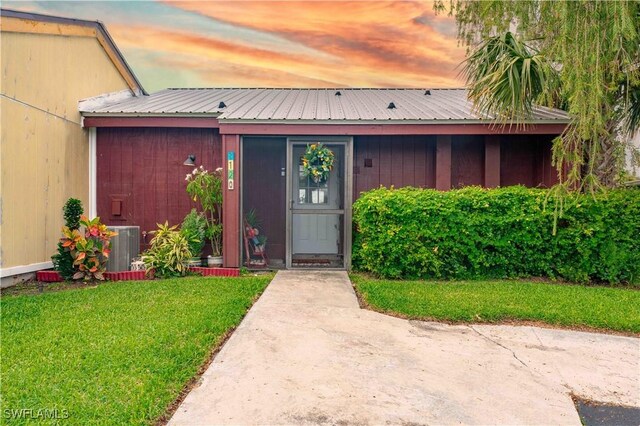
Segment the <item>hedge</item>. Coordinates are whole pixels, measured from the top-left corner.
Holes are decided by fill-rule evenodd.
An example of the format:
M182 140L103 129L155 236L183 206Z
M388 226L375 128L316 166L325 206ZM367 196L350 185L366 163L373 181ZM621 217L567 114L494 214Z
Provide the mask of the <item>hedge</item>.
M354 205L354 225L353 264L356 269L370 272L385 278L471 279L488 278L541 277L559 278L576 282L638 283L640 272L640 190L613 190L600 196L579 195L558 222L557 234L553 235L553 202L547 190L516 186L495 189L472 187L445 192L407 187L399 189L380 188L363 193Z

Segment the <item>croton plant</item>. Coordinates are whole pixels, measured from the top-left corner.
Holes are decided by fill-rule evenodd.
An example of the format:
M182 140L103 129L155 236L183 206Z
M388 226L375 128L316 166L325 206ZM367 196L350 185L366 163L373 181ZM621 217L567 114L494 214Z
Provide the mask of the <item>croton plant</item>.
M61 239L62 245L71 254L76 271L72 277L74 280L81 279L87 281L93 279L104 280L104 273L106 269L106 265L110 252L110 239L118 233L108 230L106 225L100 222L99 217L89 220L86 216L82 216L80 221L81 229L72 230L67 227L63 227L63 233L64 237Z

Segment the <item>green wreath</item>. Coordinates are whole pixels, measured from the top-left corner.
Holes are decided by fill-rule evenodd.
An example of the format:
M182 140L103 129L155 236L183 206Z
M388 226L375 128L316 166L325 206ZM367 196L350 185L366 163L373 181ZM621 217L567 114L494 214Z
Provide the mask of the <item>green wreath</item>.
M314 143L307 146L305 153L302 158L303 168L303 173L304 177L311 177L316 184L327 180L333 167L334 159L334 153L321 143Z

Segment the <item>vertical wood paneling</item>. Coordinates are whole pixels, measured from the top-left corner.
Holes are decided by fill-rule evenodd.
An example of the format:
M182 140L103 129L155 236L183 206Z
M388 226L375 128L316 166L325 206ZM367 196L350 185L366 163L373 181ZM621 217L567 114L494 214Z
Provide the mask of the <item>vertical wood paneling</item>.
M452 143L451 160L452 187L456 188L474 185L482 186L484 182L484 136L452 136Z
M375 136L359 136L354 139L354 167L358 167L359 173L354 176L354 200L358 198L360 193L381 186L389 187L393 185L397 187L409 186L424 187L435 187L435 171L434 167L435 155L435 136ZM372 167L364 167L364 162L367 158L372 160Z
M484 186L488 188L494 188L501 185L500 174L501 165L500 158L500 137L496 135L487 135L485 138L485 145Z
M144 217L148 194L148 176L144 173L146 163L144 155L145 143L145 138L143 134L143 130L134 128L129 132L125 129L121 129L122 132L128 134L127 140L127 144L131 146L132 166L133 170L131 185L131 196L127 206L124 207L127 212L127 223L141 223ZM145 237L142 242L144 244L148 241ZM143 230L148 228L142 228Z
M428 158L427 151L428 153L428 144L425 137L415 137L416 141L414 145L415 154L414 169L414 179L413 186L420 187L427 187L427 181L426 170Z
M109 157L110 144L105 143L97 143L96 146L97 168L96 175L96 189L97 193L96 200L97 205L96 206L98 215L104 221L108 220L107 213L107 209L106 205L108 198L106 195L110 193L108 186L110 184ZM101 129L97 129L97 141L109 137L110 130ZM106 194L102 197L98 196L100 194Z
M168 178L167 189L167 210L172 212L177 211L190 211L190 205L188 197L184 197L186 190L186 184L184 177L176 182L174 177L186 174L187 167L182 164L189 153L185 154L185 159L178 156L169 154L180 152L180 148L187 142L185 133L181 132L177 129L172 129L168 132L167 149L168 156L167 159L167 174ZM206 160L201 153L202 149L202 145L195 147L196 161L206 164ZM194 136L199 137L198 132L194 131ZM182 221L179 217L176 222Z
M436 188L436 136L428 136L427 143L428 144L427 148L425 161L426 167L425 169L426 181L425 187L430 188Z
M401 186L415 186L415 150L414 135L402 140L401 145L402 167L402 182Z
M392 185L392 147L392 141L391 137L381 135L379 143L379 161L380 165L379 180L376 185L369 188L363 189L365 190L380 186L389 187Z
M551 162L551 141L554 136L544 135L516 135L512 136L502 136L501 141L501 186L519 185L531 187L541 186L549 187L557 183L557 174Z
M438 135L437 138L436 144L435 185L437 190L444 191L451 189L452 185L452 138L448 135Z
M402 138L399 136L391 136L391 183L394 187L398 188L403 186L403 169L402 171L403 163L403 149Z
M558 183L558 175L557 170L552 163L552 150L554 135L538 135L538 148L537 157L539 160L539 166L541 170L541 176L538 180L540 186L550 187Z
M156 224L167 221L172 225L181 223L184 217L196 204L191 201L186 191L185 175L193 169L182 165L188 154L196 153L196 163L210 170L221 166L220 157L221 146L220 137L216 130L210 129L134 128L100 128L97 134L97 202L98 214L104 222L110 225L136 225L146 232L156 229ZM114 195L123 199L123 215L119 217L111 216L111 199ZM142 244L150 242L150 236Z

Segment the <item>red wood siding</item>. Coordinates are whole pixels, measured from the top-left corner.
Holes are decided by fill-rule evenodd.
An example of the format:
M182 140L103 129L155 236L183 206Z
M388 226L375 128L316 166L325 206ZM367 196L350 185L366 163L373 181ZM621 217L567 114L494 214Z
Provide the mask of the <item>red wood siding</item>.
M223 247L224 267L236 268L240 266L241 243L242 239L241 235L240 218L240 178L241 174L240 135L222 135L222 155L224 159L223 164L224 171L223 175L225 178L223 184ZM233 187L229 187L227 178L229 171L227 158L232 152L233 156Z
M484 161L485 151L484 136L453 136L452 139L451 168L452 180L451 184L453 188L475 185L484 185Z
M196 164L211 170L221 166L221 149L220 136L215 129L146 128L99 128L97 132L97 204L98 214L107 225L136 225L141 227L141 231L150 231L156 229L156 224L168 220L171 225L181 223L184 217L195 205L186 193L185 175L193 169L182 165L189 154L196 154ZM121 205L121 216L112 214L116 205Z
M549 187L557 183L557 173L551 162L551 142L554 136L544 135L524 135L515 137L502 136L501 141L500 166L500 178L502 186L507 186L520 184L529 187L535 187L540 186Z
M354 200L363 192L381 185L388 187L392 185L396 187L409 186L435 188L435 136L362 136L354 138Z
M243 139L243 209L245 213L253 209L261 223L262 232L268 238L267 247L267 254L270 259L285 259L286 225L286 177L281 175L281 170L286 167L286 138L266 138L252 137Z

